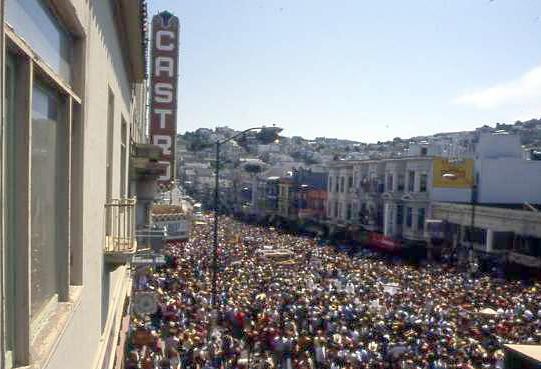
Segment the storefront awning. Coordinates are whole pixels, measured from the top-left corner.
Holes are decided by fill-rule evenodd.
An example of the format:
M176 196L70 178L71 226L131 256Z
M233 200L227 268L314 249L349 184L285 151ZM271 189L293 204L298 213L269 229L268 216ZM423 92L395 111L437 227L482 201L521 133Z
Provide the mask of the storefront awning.
M374 232L369 232L368 237L367 243L372 246L378 249L385 251L397 251L403 247L401 242L385 236L382 234Z

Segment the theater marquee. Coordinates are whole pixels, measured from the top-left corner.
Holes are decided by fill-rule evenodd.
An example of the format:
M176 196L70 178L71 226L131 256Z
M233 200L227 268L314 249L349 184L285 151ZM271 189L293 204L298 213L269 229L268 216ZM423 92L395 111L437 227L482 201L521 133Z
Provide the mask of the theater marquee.
M154 16L152 20L150 67L150 91L149 95L150 117L150 128L149 133L151 143L161 147L162 151L160 162L166 169L164 174L158 179L158 185L165 187L171 185L175 177L175 144L177 120L177 99L179 40L179 19L169 12L165 11Z

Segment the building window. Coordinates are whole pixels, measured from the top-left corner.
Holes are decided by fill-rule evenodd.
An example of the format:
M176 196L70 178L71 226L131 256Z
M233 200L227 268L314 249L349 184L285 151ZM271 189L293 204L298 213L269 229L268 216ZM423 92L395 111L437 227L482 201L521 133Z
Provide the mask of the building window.
M408 171L408 191L410 192L414 192L415 176L415 171Z
M351 189L353 186L353 178L354 177L350 176L348 178L348 189Z
M15 284L16 272L15 266L17 234L16 230L17 194L17 184L15 179L17 175L16 144L16 104L17 82L16 84L18 70L16 62L11 54L6 54L5 83L5 131L6 137L5 141L6 147L5 151L7 160L6 166L5 185L6 192L5 197L5 225L6 234L5 241L5 289L6 293L5 304L5 316L6 330L5 337L6 341L5 345L8 352L12 352L14 347L15 324L16 314L15 292L16 288Z
M406 226L409 228L413 227L412 226L412 209L411 207L407 207L406 210Z
M339 191L339 186L340 184L339 180L339 176L336 176L335 191L337 194Z
M397 189L397 191L401 192L404 191L405 185L405 178L404 174L398 174Z
M352 215L352 206L351 204L347 204L346 217L347 220L350 220Z
M387 177L387 185L386 183L387 192L389 192L393 191L393 176L392 174L388 174Z
M473 228L473 232L471 227L466 227L465 230L465 235L464 240L478 244L485 244L486 242L486 235L487 233L486 229L479 228L475 227Z
M427 174L421 174L420 177L420 192L426 192L427 190Z
M339 207L338 202L335 202L334 207L334 217L337 218L338 218L339 214Z
M403 222L403 215L404 209L403 205L397 205L396 219L396 223L398 226L402 226Z
M376 191L379 193L384 193L385 191L385 178L384 178L381 177L376 180Z
M345 185L345 179L344 177L340 177L340 192L343 193L344 193Z
M7 142L2 160L2 169L6 174L5 213L7 245L5 249L5 342L7 367L30 364L32 344L27 337L38 343L40 329L56 310L56 304L70 300L70 284L80 283L79 242L81 234L76 226L82 199L78 198L80 179L73 180L74 167L83 160L82 153L75 152L72 126L77 126L81 133L79 98L71 84L71 70L83 66L72 62L72 55L75 51L72 37L55 19L43 0L6 0L6 21L12 28L6 33L5 106L4 126Z
M105 180L106 184L106 196L105 200L106 204L111 202L113 196L112 195L113 186L112 182L113 178L113 167L114 123L114 96L111 90L109 88L108 93L107 120L107 133L106 140L107 144L106 151L106 176ZM105 224L106 236L112 236L112 221L111 212L106 211Z
M71 82L72 73L71 68L73 48L73 38L57 20L43 0L6 0L6 20L14 29L17 34L26 41L49 66L61 77L68 82Z
M33 87L32 94L31 187L31 279L31 316L35 317L58 292L58 282L56 274L51 272L57 269L59 240L59 228L68 226L58 219L65 219L66 214L60 214L63 210L58 206L61 201L60 197L68 196L58 190L59 186L58 181L66 178L68 174L68 167L62 164L67 162L61 158L66 155L66 125L65 108L63 100L58 93L40 82L36 82Z
M425 219L425 210L424 208L420 208L418 209L417 220L417 229L421 231L425 230L424 229Z
M332 178L333 177L329 176L329 182L328 189L329 187L329 192L332 192L333 188L333 185Z
M112 199L112 188L113 168L114 126L114 118L115 114L114 112L115 100L113 92L109 88L108 95L107 118L107 135L106 170L106 203L110 202Z
M126 176L128 168L127 167L127 144L128 146L127 137L127 124L124 118L122 118L121 134L120 155L121 153L120 174L120 198L125 198L126 196L127 185L126 180Z

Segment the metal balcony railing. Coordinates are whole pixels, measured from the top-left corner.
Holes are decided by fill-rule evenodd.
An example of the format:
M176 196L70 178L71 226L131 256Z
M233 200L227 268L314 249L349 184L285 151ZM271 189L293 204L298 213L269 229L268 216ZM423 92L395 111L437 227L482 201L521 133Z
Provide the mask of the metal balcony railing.
M105 205L105 213L106 229L104 251L106 256L110 258L112 262L126 263L128 259L136 250L135 226L136 220L136 199L125 198L127 199L114 199Z

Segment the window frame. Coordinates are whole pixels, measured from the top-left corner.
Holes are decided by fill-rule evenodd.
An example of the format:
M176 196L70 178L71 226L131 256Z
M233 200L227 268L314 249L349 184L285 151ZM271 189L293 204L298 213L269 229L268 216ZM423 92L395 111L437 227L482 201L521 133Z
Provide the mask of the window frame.
M424 226L426 218L426 211L424 207L422 207L417 209L417 230L419 231L423 231L424 233Z
M421 192L423 193L428 191L428 174L426 173L421 173L419 177L419 192Z
M54 178L56 192L62 195L56 198L55 211L55 216L56 220L54 225L55 229L55 257L61 262L69 261L69 198L70 154L71 119L69 110L70 98L57 89L49 82L45 81L40 73L35 73L33 77L32 90L32 99L30 108L31 116L30 127L32 139L35 133L33 130L35 126L34 117L34 92L39 90L50 98L52 94L57 100L59 107L58 120L56 123L57 137L62 136L62 140L56 143L55 149L63 152L66 148L68 152L67 157L62 155L55 157L55 166L58 166L61 171L62 176ZM47 309L53 310L55 305L59 302L66 301L69 297L65 287L61 282L66 279L69 272L66 267L61 265L55 259L55 270L60 270L60 273L55 276L55 282L57 293L47 299L49 300L44 305L45 307L36 312L36 315L31 317L33 327L32 331L37 332L40 328L40 321L48 315ZM32 201L30 201L31 209L31 217L33 217L33 212ZM31 169L30 174L32 182L34 175ZM31 142L31 153L33 154L34 147ZM30 242L30 250L33 250L32 242ZM32 185L31 188L37 187Z
M23 209L15 216L14 225L20 235L14 242L16 249L14 267L16 274L15 286L17 290L15 297L16 310L14 318L15 332L13 340L12 364L16 366L31 365L31 348L34 341L48 340L47 354L53 345L49 337L57 334L50 327L49 319L56 312L58 303L79 302L80 292L73 280L79 279L82 284L82 241L72 234L75 226L82 226L81 214L72 205L82 208L82 204L74 203L73 191L81 190L78 185L82 185L82 180L77 180L77 184L71 182L73 171L72 164L74 149L72 138L72 126L76 124L82 126L82 114L74 115L74 107L82 112L82 99L76 91L81 91L84 84L84 52L86 45L81 33L82 27L75 32L68 30L73 37L72 61L76 77L68 84L8 25L4 23L5 39L5 55L13 58L18 67L17 90L15 99L17 136L16 143L16 158L21 165L15 179L17 188L28 190L17 191L16 207ZM30 198L31 164L32 90L37 80L57 92L65 109L62 120L65 130L65 142L62 142L68 152L58 160L65 163L65 177L61 181L64 193L59 204L63 215L61 233L58 243L59 267L55 272L59 282L57 286L57 301L49 304L49 308L43 309L33 317L30 313L31 300L30 269L30 251L32 247L30 240ZM69 319L67 315L58 316L57 324L63 324ZM9 158L2 157L2 170L4 171ZM58 18L58 23L65 24L65 19ZM81 24L74 20L70 25ZM72 279L71 275L81 277Z
M64 5L55 0L33 0L35 3L29 4L32 9L27 9L22 5L10 5L30 13L39 14L47 19L46 24L42 22L35 22L36 18L28 23L33 25L30 27L39 29L42 31L52 26L57 34L66 42L67 51L67 55L61 55L62 51L56 49L57 56L62 60L61 63L68 71L58 70L50 66L49 56L41 55L41 59L49 66L54 74L59 77L69 85L75 81L76 72L74 69L74 44L76 43L78 35L82 29L80 23L72 22L69 16L62 16L66 10ZM31 28L18 27L10 23L11 19L8 19L8 10L9 6L7 2L11 1L15 3L19 0L7 0L5 10L6 11L4 22L16 31L21 31L22 39L31 40L26 42L32 49L41 50L41 46L33 45L33 43L40 43L34 39L27 33ZM50 37L51 33L46 35Z
M329 192L332 192L333 188L332 183L333 185L333 180L332 182L333 177L331 176L329 176L329 182L328 184Z
M409 206L407 207L406 208L406 227L411 228L413 227L413 208Z
M415 190L415 171L413 170L408 170L407 185L408 192L414 192Z
M2 195L2 202L3 206L2 219L3 225L16 224L17 210L15 204L18 196L15 177L17 173L15 161L18 139L16 135L16 97L18 90L15 83L19 70L15 57L10 53L6 51L4 78L5 82L3 99L5 103L3 106L4 118L2 125L3 134L2 151ZM3 262L4 268L3 273L5 300L4 312L5 316L4 338L5 358L9 365L13 360L16 332L15 320L17 315L15 289L16 291L17 269L11 260L15 260L17 233L14 227L6 227L2 235L3 251L2 259L9 262ZM12 196L3 198L9 191L13 191ZM11 83L7 82L9 78Z
M397 225L399 226L403 226L404 220L404 205L400 204L398 204L396 208L396 218L395 220Z
M405 175L403 174L398 174L397 183L397 191L402 192L404 191L405 187Z
M392 173L388 173L387 176L386 184L387 192L393 192L394 178L394 176Z
M120 177L120 192L119 194L120 198L126 198L128 194L128 181L127 166L129 158L128 157L128 143L129 145L128 136L128 125L126 120L123 115L121 118L121 124L120 147L120 170L121 174Z

